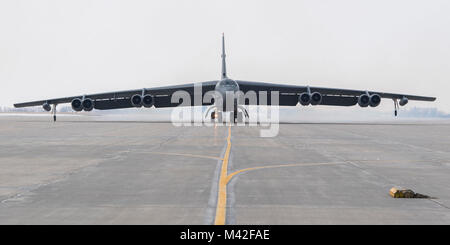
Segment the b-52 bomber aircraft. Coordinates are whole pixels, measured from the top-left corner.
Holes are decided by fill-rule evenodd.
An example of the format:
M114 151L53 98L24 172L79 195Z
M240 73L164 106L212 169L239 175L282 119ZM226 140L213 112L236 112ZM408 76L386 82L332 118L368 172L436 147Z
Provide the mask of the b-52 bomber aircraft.
M73 111L90 111L94 109L101 110L130 108L143 106L149 108L153 106L157 108L183 106L209 106L214 109L211 113L211 118L221 118L221 112L232 112L231 117L235 122L243 112L237 112L242 109L247 117L248 115L243 105L266 105L295 106L299 104L306 106L310 105L347 106L352 106L357 104L361 107L375 107L379 105L382 98L393 99L396 117L398 108L407 104L409 100L426 101L435 101L436 97L429 97L394 93L330 88L307 86L286 85L270 83L245 81L232 79L227 76L225 57L225 42L224 35L222 35L222 66L221 79L197 83L122 91L83 95L21 103L16 103L14 107L42 106L45 111L53 111L54 122L56 119L56 104L71 103ZM238 92L255 95L255 99L249 99L239 100ZM188 100L172 98L178 90L189 96ZM263 100L262 95L269 93L278 92L278 99L276 103L268 96ZM202 98L211 91L214 95L209 100L193 98L198 95ZM233 93L236 96L228 96Z

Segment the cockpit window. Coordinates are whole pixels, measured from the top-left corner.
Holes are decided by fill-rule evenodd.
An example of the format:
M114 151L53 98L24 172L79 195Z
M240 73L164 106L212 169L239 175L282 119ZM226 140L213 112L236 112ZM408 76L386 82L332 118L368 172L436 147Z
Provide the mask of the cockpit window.
M225 80L223 81L223 85L230 86L234 85L234 81L230 79Z

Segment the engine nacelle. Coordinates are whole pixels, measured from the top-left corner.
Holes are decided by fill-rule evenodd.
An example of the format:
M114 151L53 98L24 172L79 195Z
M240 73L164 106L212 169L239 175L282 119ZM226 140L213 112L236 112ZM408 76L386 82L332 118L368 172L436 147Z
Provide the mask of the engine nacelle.
M49 111L51 110L51 105L47 103L44 103L43 105L43 109L48 112Z
M142 103L144 107L148 108L153 106L154 104L154 99L152 95L148 94L146 94L142 99Z
M310 104L311 102L311 94L307 93L301 93L299 96L298 100L301 105L306 106Z
M370 98L368 94L363 94L361 95L360 95L358 99L358 103L360 107L368 107L370 103Z
M73 110L78 112L83 110L83 107L81 99L76 98L72 100L71 105L71 106Z
M135 107L140 107L142 106L142 102L143 100L141 95L137 94L136 94L132 96L131 99L131 104Z
M144 96L137 94L136 94L131 97L131 104L135 107L139 107L143 106L148 108L153 106L154 104L154 98L152 95L148 94L144 95Z
M374 94L370 96L370 103L369 103L371 107L375 107L379 105L381 101L381 99L380 95L376 94Z
M89 98L85 98L82 102L83 109L86 111L92 111L94 107L94 102L93 100Z
M322 95L320 93L316 92L315 92L311 94L311 105L319 105L322 101Z
M404 96L400 99L399 104L401 106L403 106L407 104L408 102L408 98Z

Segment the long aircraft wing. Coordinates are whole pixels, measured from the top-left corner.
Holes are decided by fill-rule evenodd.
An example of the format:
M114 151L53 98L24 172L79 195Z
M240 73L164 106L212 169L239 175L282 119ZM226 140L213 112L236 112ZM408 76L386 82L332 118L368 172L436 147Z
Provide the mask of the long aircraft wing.
M256 92L258 98L256 103L260 105L259 92L264 91L268 92L267 100L265 104L270 105L272 104L270 92L275 91L279 91L279 100L278 104L282 106L294 106L298 104L298 95L305 92L309 89L311 93L318 92L323 96L320 105L345 106L357 105L359 95L366 93L373 94L378 94L381 98L396 99L400 100L405 97L409 100L426 101L435 101L436 97L429 97L395 93L390 93L370 91L329 88L301 86L259 82L255 82L236 80L241 91L245 93L252 91ZM89 98L95 101L94 108L100 110L129 108L133 107L130 100L131 96L135 94L141 94L142 89L131 90L103 93L81 95L69 97L50 99L14 104L15 107L41 106L45 103L50 104L58 104L69 103L76 98L82 99L84 97ZM155 99L154 104L155 107L174 107L181 104L171 102L171 95L177 91L185 91L190 94L193 99L194 92L194 83L180 85L151 88L146 88L145 92L153 95ZM206 92L214 90L218 81L201 82L202 92L202 97ZM204 103L202 100L202 105L209 105L212 103ZM194 106L194 100L191 99L191 106Z
M41 106L45 103L50 104L59 104L70 103L74 99L90 98L95 101L94 108L100 110L129 108L133 107L130 100L133 95L137 94L141 94L143 89L134 89L136 90L131 90L92 94L88 94L69 97L58 98L20 103L19 103L13 105L18 108L22 107ZM194 92L194 83L180 85L149 88L144 88L145 92L154 96L155 100L154 107L174 107L179 105L179 103L171 103L171 95L177 91L184 91L190 94L192 99ZM202 96L208 91L214 90L215 86L218 81L208 81L206 82L201 82ZM195 100L191 100L192 106ZM208 105L208 103L203 103L203 105Z
M378 94L381 98L396 99L400 100L405 97L409 100L426 101L435 101L436 97L429 97L395 93L390 93L371 91L356 90L332 88L314 87L309 87L311 93L318 92L322 95L322 101L319 105L349 106L356 105L358 101L358 96L367 92L370 94ZM298 95L307 91L308 86L303 86L287 85L271 83L236 80L239 85L241 91L245 93L249 91L255 91L258 95L260 91L279 91L279 105L288 106L295 106L298 102ZM267 96L267 105L272 104L271 101L270 96ZM259 104L259 97L258 102Z

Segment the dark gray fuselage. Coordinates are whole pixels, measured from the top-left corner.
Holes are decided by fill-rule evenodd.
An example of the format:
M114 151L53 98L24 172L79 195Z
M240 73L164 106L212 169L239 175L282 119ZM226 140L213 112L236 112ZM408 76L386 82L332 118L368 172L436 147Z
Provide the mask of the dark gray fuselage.
M221 107L219 103L217 103L217 98L215 101L216 106L220 106L223 111L232 111L236 110L237 104L237 99L235 95L238 90L239 92L239 86L237 82L229 78L225 77L217 83L215 87L215 91L222 97L223 104Z

